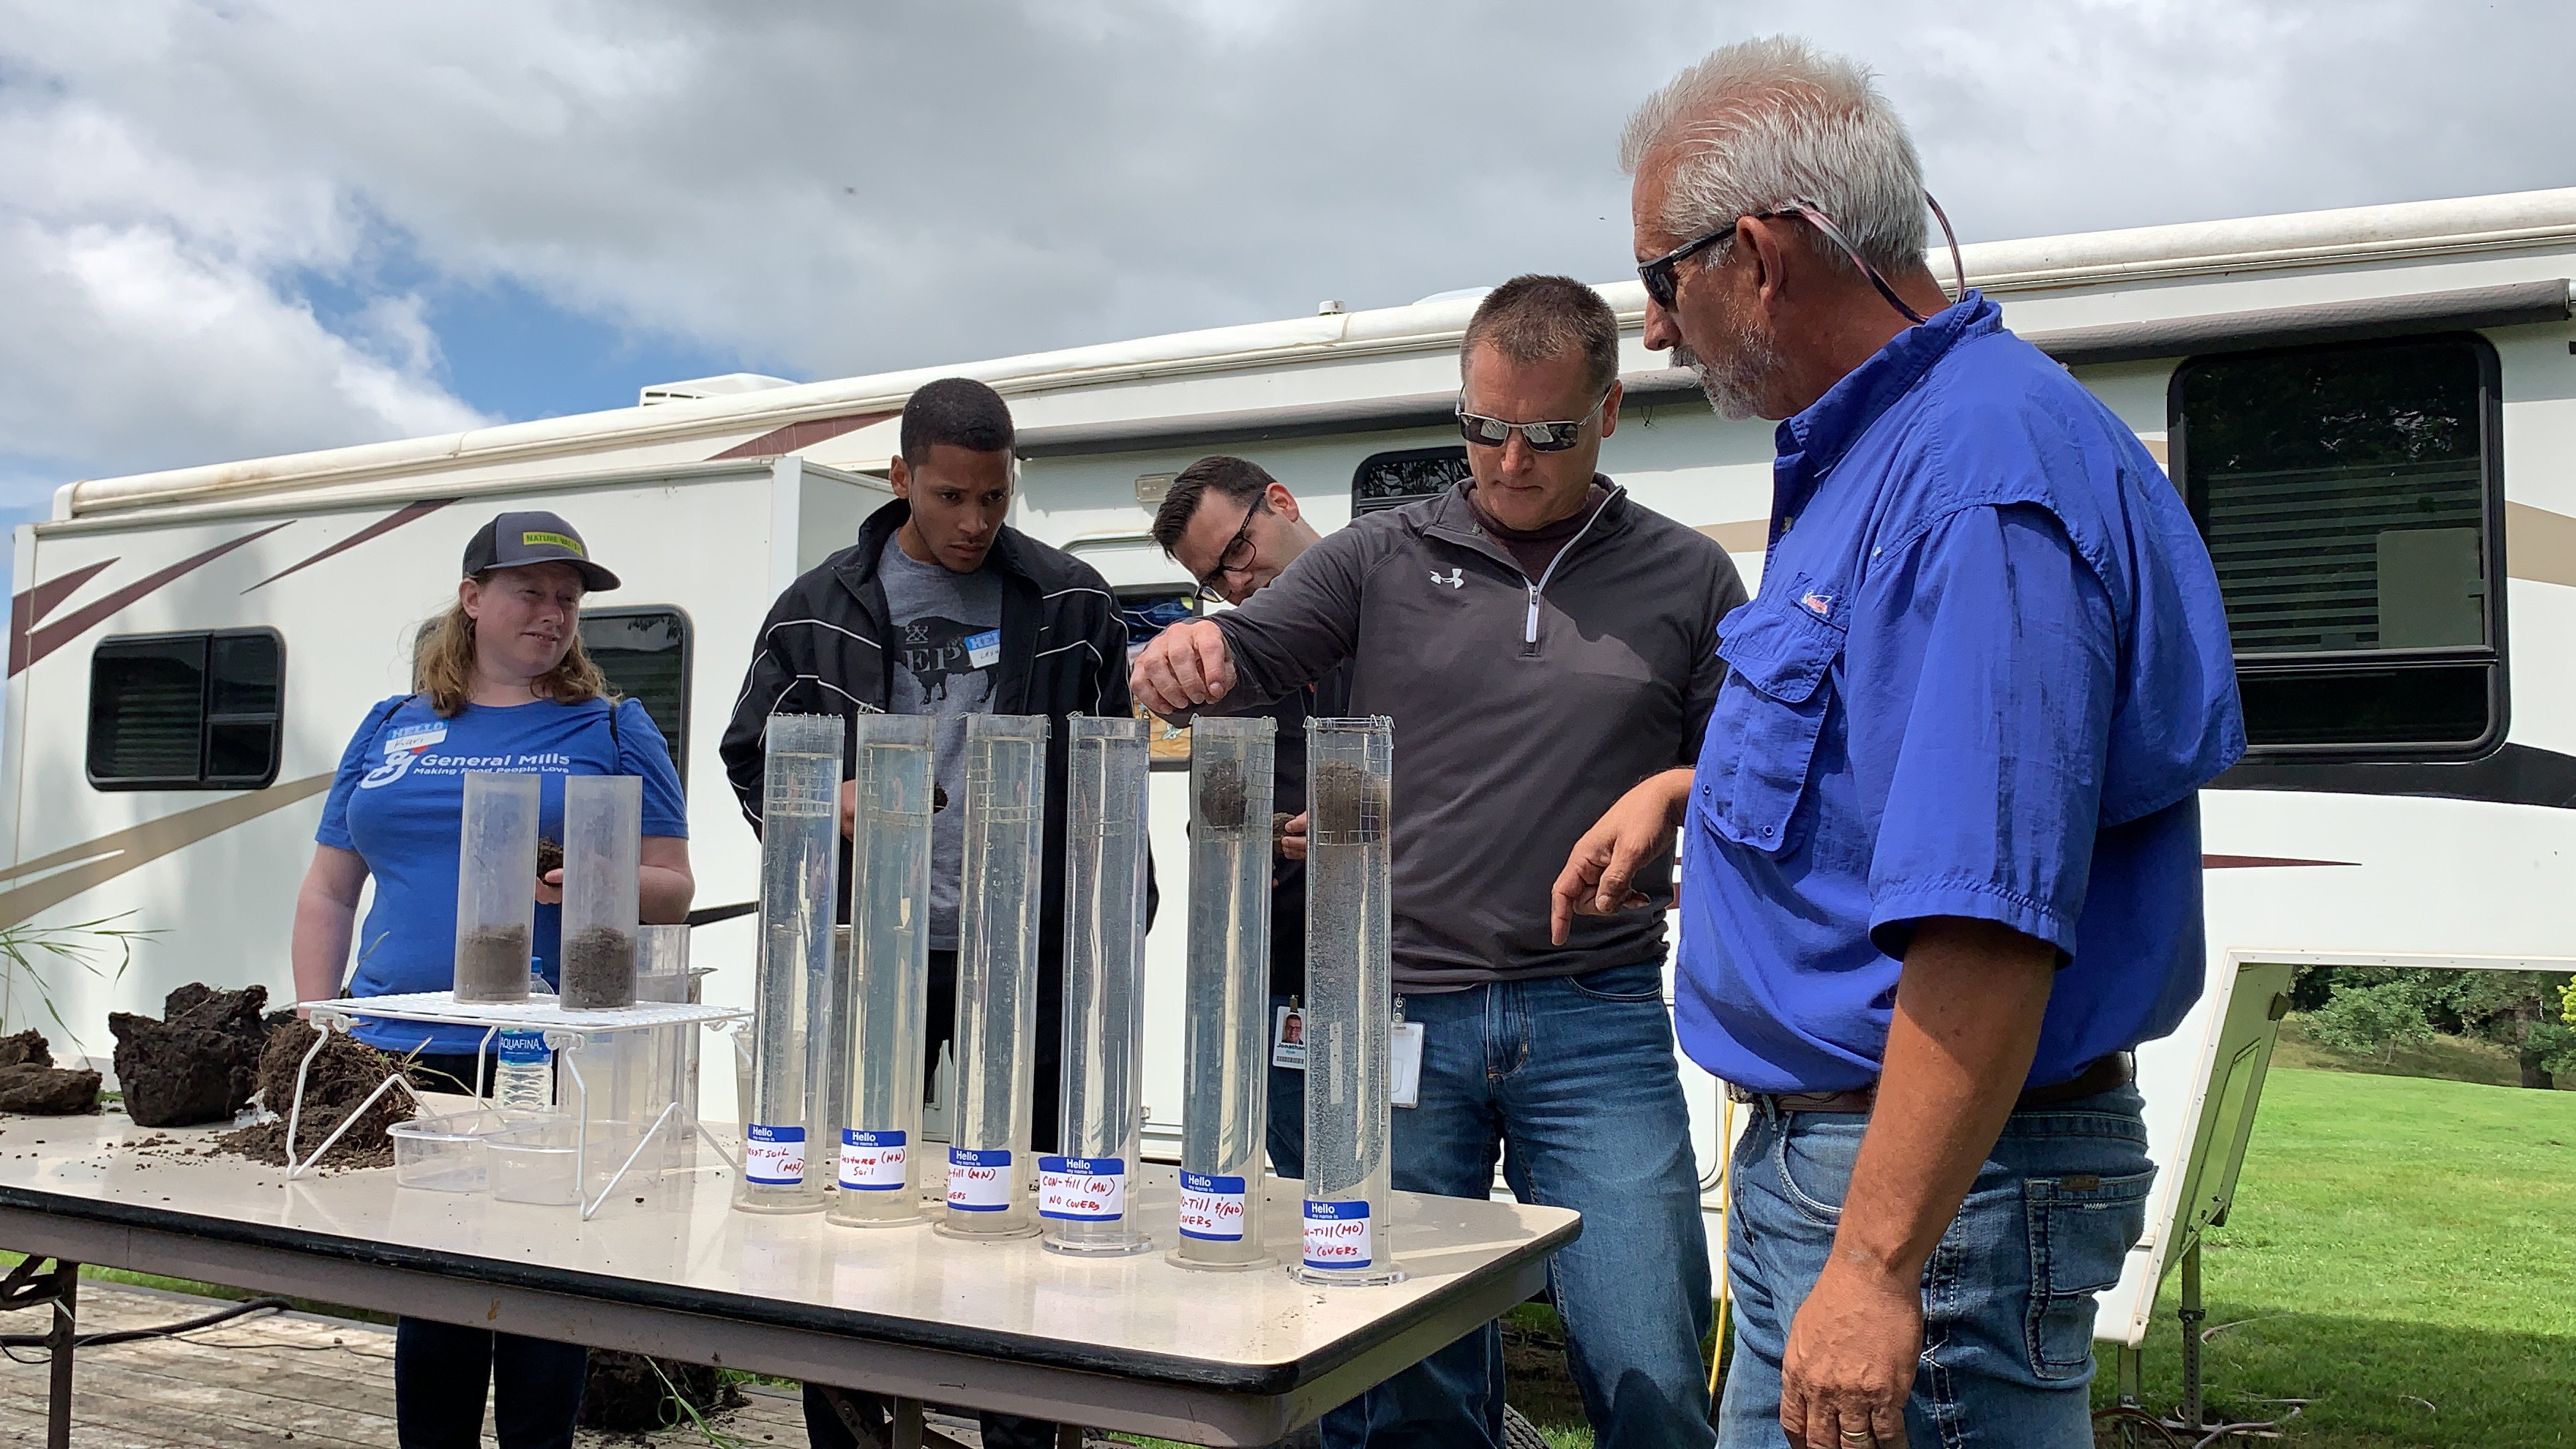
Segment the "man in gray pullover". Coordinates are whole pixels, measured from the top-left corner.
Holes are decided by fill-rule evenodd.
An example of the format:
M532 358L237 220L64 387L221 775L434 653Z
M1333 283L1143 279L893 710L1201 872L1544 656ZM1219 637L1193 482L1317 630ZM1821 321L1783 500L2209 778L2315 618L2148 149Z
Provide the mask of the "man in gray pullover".
M1699 1343L1710 1323L1710 1286L1695 1164L1663 990L1664 912L1579 917L1565 945L1550 943L1550 894L1557 870L1584 829L1640 779L1692 762L1722 677L1715 625L1746 596L1729 558L1714 541L1638 505L1594 467L1618 421L1617 320L1595 291L1568 278L1526 276L1487 295L1462 338L1460 415L1472 476L1451 493L1365 517L1318 542L1239 609L1164 631L1135 661L1134 694L1159 715L1248 712L1349 661L1352 712L1395 721L1392 961L1403 1017L1426 1028L1418 1107L1394 1113L1394 1185L1407 1190L1484 1197L1498 1156L1517 1196L1583 1212L1585 1232L1550 1268L1575 1376L1602 1449L1711 1444ZM1500 1337L1489 1324L1325 1418L1328 1448L1500 1445L1504 1399ZM1634 890L1669 907L1673 861L1670 850L1636 873Z

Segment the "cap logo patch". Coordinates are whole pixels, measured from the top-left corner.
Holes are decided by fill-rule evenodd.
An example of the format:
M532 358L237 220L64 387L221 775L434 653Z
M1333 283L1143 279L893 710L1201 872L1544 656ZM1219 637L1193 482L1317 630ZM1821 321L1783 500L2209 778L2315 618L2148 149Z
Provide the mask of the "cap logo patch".
M545 531L524 531L522 535L522 547L545 546L549 545L564 548L586 559L586 551L578 540L560 533Z

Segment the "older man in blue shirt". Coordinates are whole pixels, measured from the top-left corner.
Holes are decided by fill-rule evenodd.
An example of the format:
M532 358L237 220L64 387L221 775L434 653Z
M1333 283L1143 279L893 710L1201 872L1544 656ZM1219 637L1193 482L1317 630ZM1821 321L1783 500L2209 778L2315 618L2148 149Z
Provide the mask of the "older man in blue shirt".
M1641 106L1624 139L1650 347L1675 349L1724 413L1778 418L1771 541L1758 596L1720 624L1728 675L1696 767L1647 780L1579 843L1557 888L1557 916L1637 908L1628 873L1685 830L1678 1028L1685 1049L1757 1110L1736 1155L1731 1270L1740 1337L1720 1412L1720 1449L1789 1440L1812 1449L1894 1444L2087 1446L2093 1294L2113 1282L2139 1233L2152 1171L2128 1049L2175 1029L2204 979L2197 789L2243 753L2231 653L2212 567L2181 499L2133 433L1971 291L1952 304L1926 269L1920 166L1902 125L1861 67L1779 38L1719 50Z

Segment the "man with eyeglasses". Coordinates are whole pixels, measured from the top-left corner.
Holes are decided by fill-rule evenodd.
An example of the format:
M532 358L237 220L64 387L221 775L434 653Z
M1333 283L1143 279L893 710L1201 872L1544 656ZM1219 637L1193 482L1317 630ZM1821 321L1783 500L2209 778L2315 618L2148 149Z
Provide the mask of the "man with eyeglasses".
M1618 321L1595 291L1566 277L1521 276L1485 296L1462 336L1459 414L1471 476L1447 494L1364 517L1313 544L1235 610L1167 630L1137 657L1132 688L1164 716L1253 710L1348 661L1352 712L1394 720L1392 955L1403 1019L1424 1029L1418 1106L1394 1111L1393 1182L1401 1189L1483 1198L1498 1162L1516 1196L1583 1212L1585 1232L1551 1263L1551 1285L1587 1414L1604 1449L1711 1443L1699 1344L1712 1316L1698 1178L1663 991L1661 910L1581 921L1565 943L1549 939L1548 888L1579 833L1640 779L1690 763L1721 677L1715 624L1746 595L1716 542L1641 506L1596 469L1601 447L1619 424ZM1490 1323L1323 1419L1326 1446L1499 1446L1505 1392L1499 1331ZM1638 890L1670 905L1670 846L1639 869Z
M2178 494L2128 426L2049 358L2002 327L1997 305L1963 286L1954 304L1924 264L1926 199L1906 129L1860 65L1778 37L1720 49L1640 106L1623 139L1651 348L1672 348L1727 416L1778 419L1771 540L1759 597L1724 621L1727 676L1695 768L1649 778L1576 847L1557 886L1557 923L1644 907L1629 864L1687 831L1677 1018L1685 1048L1755 1111L1734 1155L1728 1258L1739 1332L1721 1408L1721 1445L1861 1449L1883 1444L2088 1447L2093 1294L2120 1279L2153 1179L2131 1049L2176 1028L2205 972L2197 791L2244 750L2229 638L2210 559Z
M1305 986L1306 719L1340 717L1348 712L1348 667L1340 666L1278 698L1267 711L1276 721L1273 810L1281 819L1273 858L1271 921L1272 1041L1266 1141L1273 1168L1283 1178L1303 1177L1303 1078L1301 1036L1289 1036ZM1167 490L1149 531L1157 544L1198 582L1199 602L1235 605L1250 599L1320 539L1291 491L1259 465L1241 458L1218 455L1200 459L1179 473Z

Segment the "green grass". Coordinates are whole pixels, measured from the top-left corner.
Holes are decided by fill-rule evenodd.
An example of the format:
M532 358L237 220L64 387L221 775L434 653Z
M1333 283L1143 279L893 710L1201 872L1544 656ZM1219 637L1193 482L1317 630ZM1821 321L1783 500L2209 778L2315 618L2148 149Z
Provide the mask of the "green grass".
M2204 1289L2213 1329L2203 1360L2215 1410L2252 1418L2280 1412L2262 1400L2308 1399L2288 1442L2324 1449L2473 1445L2576 1446L2576 1097L2516 1088L2290 1068L2270 1075L2228 1226L2211 1231L2204 1257ZM2168 1411L2179 1394L2178 1329L2171 1324L2176 1279L2168 1278L2148 1352L2148 1404ZM2111 1401L2108 1364L2095 1401Z
M2505 1048L2487 1041L2441 1034L2425 1045L2401 1044L2382 1054L2358 1056L2344 1053L2312 1039L2301 1017L2294 1015L2283 1021L2273 1061L2274 1066L2379 1075L2431 1078L2518 1088L2519 1074L2515 1056ZM2559 1090L2576 1091L2576 1072L2558 1078Z

